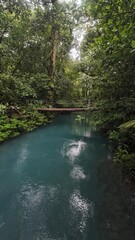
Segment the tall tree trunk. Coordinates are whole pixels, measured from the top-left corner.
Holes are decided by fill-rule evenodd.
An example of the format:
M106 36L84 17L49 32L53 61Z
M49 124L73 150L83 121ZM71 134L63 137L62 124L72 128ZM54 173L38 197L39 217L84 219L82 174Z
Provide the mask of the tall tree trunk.
M55 104L56 96L56 63L57 51L58 35L58 31L55 21L55 17L53 18L52 33L52 47L51 62L51 77L52 85L51 83L52 87L52 96L53 104ZM55 8L56 4L57 4L57 0L52 0L53 7Z
M52 82L55 82L56 72L56 62L57 48L58 35L58 31L55 29L53 30L52 31L52 71L51 76Z

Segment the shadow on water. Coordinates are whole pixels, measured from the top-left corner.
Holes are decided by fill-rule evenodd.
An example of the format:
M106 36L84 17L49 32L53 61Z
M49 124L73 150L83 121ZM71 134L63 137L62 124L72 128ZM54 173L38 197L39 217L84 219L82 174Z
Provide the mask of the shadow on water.
M120 169L116 166L113 163L109 155L108 158L100 164L99 169L99 191L101 198L101 205L99 209L99 217L100 215L99 226L100 240L108 239L109 240L127 240L127 239L131 240L135 240L135 184L130 182L128 179L124 179Z
M117 221L114 221L113 229L108 215L108 211L110 215L110 205L104 203L111 200L107 197L110 175L107 164L108 152L108 145L106 139L99 135L99 133L92 130L89 124L89 119L84 113L80 114L60 115L54 123L6 143L0 145L0 240L102 240L117 240L115 232ZM120 237L122 228L118 228L117 235L122 240L126 239ZM126 214L122 210L123 215ZM116 180L115 185L118 185ZM117 206L114 210L116 212Z

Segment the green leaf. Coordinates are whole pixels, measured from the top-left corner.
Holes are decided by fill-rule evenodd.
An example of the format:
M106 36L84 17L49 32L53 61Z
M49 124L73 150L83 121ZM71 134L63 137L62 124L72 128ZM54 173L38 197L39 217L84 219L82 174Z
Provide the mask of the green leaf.
M135 48L135 41L134 39L131 43L132 48Z
M130 120L132 121L129 121L119 126L120 129L135 128L135 120Z

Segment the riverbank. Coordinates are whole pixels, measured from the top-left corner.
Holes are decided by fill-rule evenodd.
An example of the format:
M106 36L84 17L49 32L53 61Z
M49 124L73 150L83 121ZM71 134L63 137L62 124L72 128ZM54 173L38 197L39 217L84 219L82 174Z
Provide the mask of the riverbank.
M15 111L11 113L11 111L9 112L6 108L6 111L2 113L1 111L0 116L0 142L2 142L11 138L17 137L18 136L24 133L29 132L38 127L46 124L53 120L55 115L51 113L42 114L36 111L32 108L28 108L28 107L25 109L23 108L17 112Z

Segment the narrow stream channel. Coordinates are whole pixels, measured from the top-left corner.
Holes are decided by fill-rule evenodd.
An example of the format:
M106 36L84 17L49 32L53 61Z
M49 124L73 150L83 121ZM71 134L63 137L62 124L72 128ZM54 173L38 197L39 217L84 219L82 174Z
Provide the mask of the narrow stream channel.
M98 235L100 199L98 188L98 166L107 156L107 145L106 140L97 133L93 132L84 118L80 121L76 114L70 114L64 115L58 117L55 122L47 126L38 129L30 133L4 143L0 145L0 240L96 240L101 238Z

